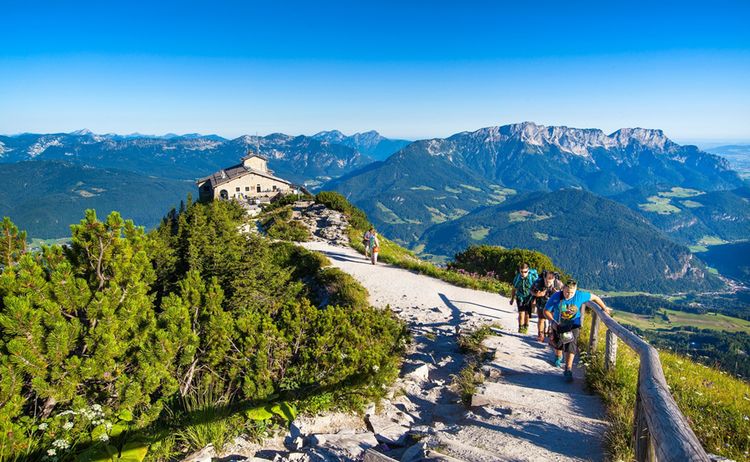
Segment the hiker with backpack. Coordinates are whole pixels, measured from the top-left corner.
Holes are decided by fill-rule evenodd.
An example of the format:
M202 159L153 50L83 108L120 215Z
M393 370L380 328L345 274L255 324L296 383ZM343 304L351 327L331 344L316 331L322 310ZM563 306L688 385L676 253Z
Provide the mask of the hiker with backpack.
M595 302L609 314L612 310L607 307L600 297L587 291L577 289L577 282L573 279L568 279L565 283L562 290L553 294L546 303L544 314L551 324L552 328L552 343L555 350L555 366L564 368L564 377L566 381L573 381L572 369L573 361L578 351L577 343L581 328L583 304L591 300ZM565 353L565 357L563 365L563 353Z
M532 301L532 309L535 309L538 319L538 333L537 340L544 343L547 332L547 319L544 314L545 307L548 300L555 292L562 290L563 285L559 278L559 274L550 270L543 270L541 275L533 284L531 290L533 298Z
M379 251L379 241L376 230L372 229L369 240L369 247L371 258L371 262L374 266L377 262Z
M365 257L370 260L370 239L371 235L374 230L371 226L364 234L362 239L362 243L364 247Z
M519 267L512 284L513 286L509 303L512 305L516 300L518 309L518 318L519 328L518 332L524 334L528 333L528 326L532 308L531 309L532 298L531 287L538 277L537 270L531 269L527 263L522 263Z

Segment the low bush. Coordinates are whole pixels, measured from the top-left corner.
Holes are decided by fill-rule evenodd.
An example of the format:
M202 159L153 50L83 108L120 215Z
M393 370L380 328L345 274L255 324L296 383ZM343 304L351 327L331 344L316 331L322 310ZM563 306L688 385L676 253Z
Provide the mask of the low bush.
M182 210L170 212L159 228L148 234L114 212L101 222L91 210L73 230L70 247L51 246L34 253L12 252L0 278L0 460L39 460L48 455L65 462L79 455L126 449L142 460L151 442L160 458L210 441L219 446L247 423L238 411L274 400L314 400L318 394L332 394L336 406L358 406L383 390L383 386L396 376L406 328L391 313L369 306L365 290L349 277L326 268L328 260L304 250L291 250L292 245L240 233L245 213L233 203L220 201L207 204L190 204ZM324 287L329 303L322 307L313 296ZM211 398L199 394L211 389Z
M449 269L466 271L497 278L502 281L512 281L521 263L528 263L530 267L538 270L539 274L544 270L549 270L559 272L563 280L568 275L562 270L554 265L550 258L540 252L524 249L505 249L501 247L485 245L470 246L464 251L455 255L453 261L447 265Z

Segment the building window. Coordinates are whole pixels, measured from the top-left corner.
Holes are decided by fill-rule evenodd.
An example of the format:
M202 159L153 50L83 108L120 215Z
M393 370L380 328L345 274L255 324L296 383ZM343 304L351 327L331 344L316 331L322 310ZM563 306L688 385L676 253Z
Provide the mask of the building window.
M250 191L250 187L248 186L246 186L245 189L246 192L249 192Z
M256 189L259 194L261 191L261 185L259 184L257 184L257 188Z
M240 187L236 187L236 192L240 192Z
M273 185L272 190L275 191L277 190L277 186L275 185Z

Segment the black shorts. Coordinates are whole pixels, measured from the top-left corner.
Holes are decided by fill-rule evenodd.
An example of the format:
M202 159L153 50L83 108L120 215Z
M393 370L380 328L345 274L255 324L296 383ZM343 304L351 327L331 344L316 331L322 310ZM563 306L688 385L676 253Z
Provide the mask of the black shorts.
M541 304L541 307L538 301L536 307L536 311L537 315L540 320L547 320L547 319L544 313L545 311L545 304Z
M559 341L559 335L557 329L552 329L552 341L555 348L564 352L578 354L578 340L580 336L580 328L576 327L572 331L574 338L574 340L560 346Z
M526 301L525 303L520 300L517 300L517 305L519 313L520 312L525 312L529 314L530 315L532 311L531 300Z

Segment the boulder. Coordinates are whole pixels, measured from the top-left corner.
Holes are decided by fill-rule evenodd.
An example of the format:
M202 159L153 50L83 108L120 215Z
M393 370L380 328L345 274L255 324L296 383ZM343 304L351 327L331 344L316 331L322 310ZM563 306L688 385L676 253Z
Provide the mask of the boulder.
M213 458L217 456L216 452L212 444L209 445L200 450L193 453L182 460L182 462L211 462Z

